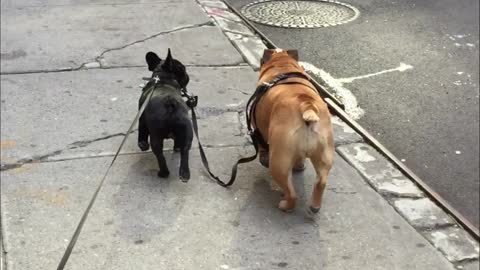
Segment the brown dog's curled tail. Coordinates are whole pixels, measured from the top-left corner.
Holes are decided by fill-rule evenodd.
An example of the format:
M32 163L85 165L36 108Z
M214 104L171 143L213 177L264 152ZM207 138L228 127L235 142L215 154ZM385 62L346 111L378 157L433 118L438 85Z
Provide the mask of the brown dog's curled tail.
M312 122L317 122L319 119L318 115L316 114L314 110L310 109L309 109L304 112L303 112L302 116L304 121L308 124Z
M319 118L317 114L318 110L311 100L307 100L303 99L305 100L300 104L300 112L301 110L303 120L305 121L308 126L310 123L319 121Z

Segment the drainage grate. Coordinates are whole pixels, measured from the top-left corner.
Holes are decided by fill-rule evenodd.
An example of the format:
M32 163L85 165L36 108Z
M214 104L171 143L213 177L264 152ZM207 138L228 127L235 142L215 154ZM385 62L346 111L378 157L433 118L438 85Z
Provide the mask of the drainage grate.
M291 28L315 28L333 26L350 22L356 19L359 15L359 10L348 4L342 3L335 1L322 0L318 1L283 1L264 0L253 2L246 5L241 9L242 14L247 18L252 21L263 24L280 27Z

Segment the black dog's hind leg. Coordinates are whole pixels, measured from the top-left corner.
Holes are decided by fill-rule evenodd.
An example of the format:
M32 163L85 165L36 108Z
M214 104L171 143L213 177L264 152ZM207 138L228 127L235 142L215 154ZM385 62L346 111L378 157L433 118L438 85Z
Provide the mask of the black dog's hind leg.
M190 178L189 163L189 150L188 148L184 148L180 150L181 159L180 163L179 174L180 178L183 182L187 182Z
M191 125L190 120L186 119L183 124L180 124L176 130L175 138L176 142L175 144L180 150L180 159L179 176L182 181L186 182L190 179L189 160L189 150L190 150L193 138L193 133Z
M180 147L181 146L178 146L182 144L180 143L178 138L175 135L173 139L174 140L174 144L173 148L174 152L180 152Z
M151 136L152 150L155 155L157 159L159 168L158 177L165 178L169 177L169 170L167 166L165 158L163 154L163 138L159 139L155 139Z
M145 117L143 113L139 119L139 123L138 140L138 146L141 150L142 151L146 151L149 149L149 145L148 140L149 132L146 123Z

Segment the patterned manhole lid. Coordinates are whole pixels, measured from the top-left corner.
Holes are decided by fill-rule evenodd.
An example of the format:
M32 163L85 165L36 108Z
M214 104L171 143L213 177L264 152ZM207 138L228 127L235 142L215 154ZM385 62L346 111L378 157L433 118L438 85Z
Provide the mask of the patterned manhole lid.
M289 0L284 1L263 0L246 4L241 10L245 17L255 22L272 26L294 28L314 28L332 26L346 23L354 20L358 17L359 13L358 9L348 4L327 0L311 1L305 0L295 1Z

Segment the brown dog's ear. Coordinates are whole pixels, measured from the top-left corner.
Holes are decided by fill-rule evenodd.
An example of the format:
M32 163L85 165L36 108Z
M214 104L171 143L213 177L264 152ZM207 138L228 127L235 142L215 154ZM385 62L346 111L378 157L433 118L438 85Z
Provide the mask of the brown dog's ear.
M299 50L287 50L287 54L293 58L297 61L299 60L298 51Z
M146 55L146 63L147 61L149 71L153 71L158 65L161 61L161 59L153 52L148 52Z
M272 56L274 52L274 50L269 49L265 49L262 57L260 63L262 65L271 59Z

